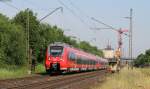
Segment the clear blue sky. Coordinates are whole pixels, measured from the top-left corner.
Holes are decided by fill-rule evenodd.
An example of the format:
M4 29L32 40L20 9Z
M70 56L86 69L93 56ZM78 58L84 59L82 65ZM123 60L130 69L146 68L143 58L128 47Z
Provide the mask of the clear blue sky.
M88 41L93 45L95 45L101 49L105 47L109 40L112 45L112 47L116 48L117 46L117 33L114 32L110 30L102 30L98 31L92 30L89 28L100 27L98 28L103 28L104 26L95 22L90 19L90 17L94 17L101 21L102 21L114 27L120 29L118 28L128 29L129 27L129 20L122 18L128 16L129 16L129 9L133 7L133 17L134 15L133 22L133 52L134 56L136 56L141 53L150 48L150 38L149 40L150 34L150 10L149 12L150 4L149 6L150 1L148 0L61 0L75 15L74 15L69 11L63 5L58 2L59 0L13 0L10 2L6 2L22 10L29 8L31 9L38 14L38 18L40 19L55 8L59 7L60 6L64 7L64 9L63 14L59 11L42 21L53 25L57 25L65 30L65 34L69 36L73 35L80 39L80 40L84 40ZM0 13L2 13L8 16L8 17L12 17L19 11L1 2L0 3ZM128 57L128 37L123 36L123 45L124 55ZM67 29L71 29L68 32ZM92 40L96 38L96 41Z

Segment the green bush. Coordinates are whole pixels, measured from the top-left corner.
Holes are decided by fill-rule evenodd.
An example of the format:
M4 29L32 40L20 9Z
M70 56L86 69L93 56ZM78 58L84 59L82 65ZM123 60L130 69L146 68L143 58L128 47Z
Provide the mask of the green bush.
M10 20L4 16L0 14L0 63L1 67L0 65L1 69L2 67L6 67L6 65L16 65L20 66L25 64L26 60L26 47L25 43L26 45L25 35L23 31L22 30L21 31L22 27L18 25L12 24Z
M44 73L45 71L45 69L44 64L38 64L35 69L35 73Z

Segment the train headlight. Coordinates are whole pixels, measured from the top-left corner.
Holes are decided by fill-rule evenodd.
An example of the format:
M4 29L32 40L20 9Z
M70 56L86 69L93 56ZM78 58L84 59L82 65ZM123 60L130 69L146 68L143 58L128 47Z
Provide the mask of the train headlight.
M64 61L63 58L63 56L60 56L60 60L63 61Z
M59 60L64 61L62 58Z
M48 60L51 60L49 56Z

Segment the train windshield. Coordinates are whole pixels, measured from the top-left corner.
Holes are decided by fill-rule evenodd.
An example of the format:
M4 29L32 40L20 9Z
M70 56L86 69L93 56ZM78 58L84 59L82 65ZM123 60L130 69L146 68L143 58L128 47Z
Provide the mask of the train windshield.
M53 56L60 56L63 52L63 47L61 46L51 46L50 49L50 54Z

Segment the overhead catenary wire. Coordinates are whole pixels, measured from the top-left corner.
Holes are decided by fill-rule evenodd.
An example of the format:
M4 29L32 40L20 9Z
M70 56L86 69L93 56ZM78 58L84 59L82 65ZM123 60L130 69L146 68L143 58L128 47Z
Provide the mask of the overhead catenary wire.
M30 0L24 0L25 2L37 8L37 7L41 7L35 3L34 3Z
M90 19L90 16L88 15L84 12L82 11L84 10L82 10L70 0L67 1L71 4L69 5L72 5L73 9L74 8L81 13L86 17Z
M73 7L78 11L83 14L85 15L83 16L87 16L86 17L95 21L107 27L108 28L91 28L89 29L94 29L98 30L103 29L111 29L117 32L118 32L118 29L115 28L110 25L106 24L103 22L98 20L93 17L91 17L86 14L79 8L70 0L67 1L71 4L69 5L73 5L71 6ZM124 33L123 32L124 35L129 36L128 34Z
M79 16L71 9L64 3L60 0L56 0L62 5L70 12L77 18L81 21L79 22L83 22L82 23L90 28L90 26Z
M15 6L11 4L6 2L7 1L1 1L1 2L14 9L18 11L21 11L21 9L20 9Z
M41 8L41 6L35 3L30 0L25 0L25 2L31 5L33 5L31 6L35 8L31 8L34 10L43 11L49 11L51 9L56 9L54 8ZM40 7L40 8L39 9L39 7Z
M109 27L106 29L111 29L118 32L117 29L111 26L106 24L101 21L98 20L93 17L91 17L91 19L99 23L105 25L103 26Z
M109 27L105 29L110 29L114 31L119 32L119 30L113 27L112 26L105 23L96 19L93 17L91 17L91 19L107 27ZM127 36L129 36L129 35L125 33L121 33Z
M58 7L57 9L56 7L53 11L49 13L45 16L39 20L40 22L52 14L56 11L60 9L62 13L63 11L63 7Z
M74 8L81 14L88 19L89 19L89 21L92 25L92 26L96 27L96 26L91 20L91 16L90 16L81 9L80 9L78 5L77 7L77 5L72 2L74 1L69 0L67 1L71 4L69 5L72 5L73 9ZM91 28L90 27L90 29L91 29Z

